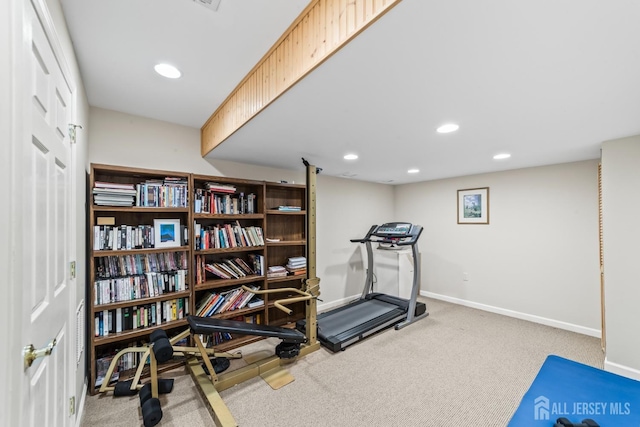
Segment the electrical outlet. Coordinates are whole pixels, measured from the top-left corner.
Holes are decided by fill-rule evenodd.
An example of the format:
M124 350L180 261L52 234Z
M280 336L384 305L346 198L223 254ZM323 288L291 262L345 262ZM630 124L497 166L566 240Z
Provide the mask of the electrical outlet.
M468 282L469 280L469 274L466 272L464 272L463 275L463 281Z

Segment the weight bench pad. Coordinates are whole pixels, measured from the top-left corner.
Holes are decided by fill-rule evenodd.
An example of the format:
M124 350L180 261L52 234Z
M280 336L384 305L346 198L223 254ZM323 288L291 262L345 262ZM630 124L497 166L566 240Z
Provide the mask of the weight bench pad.
M234 334L257 336L274 337L279 338L288 343L301 343L306 342L306 338L304 334L294 329L245 322L232 320L193 316L187 316L191 331L197 334L210 335L218 332Z

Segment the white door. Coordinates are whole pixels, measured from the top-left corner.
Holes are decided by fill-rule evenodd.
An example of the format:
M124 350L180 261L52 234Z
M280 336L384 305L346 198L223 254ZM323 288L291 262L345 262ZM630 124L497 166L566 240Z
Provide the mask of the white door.
M71 213L71 152L68 131L72 108L71 87L75 87L62 72L50 41L55 36L46 33L32 4L25 0L24 7L23 81L24 131L19 150L22 182L22 271L23 279L22 336L25 346L31 344L37 349L44 348L55 339L55 346L49 356L36 359L30 367L25 367L22 388L22 425L39 426L69 426L70 367L70 350L74 344L73 328L69 324L70 297L69 258L72 243L69 217Z

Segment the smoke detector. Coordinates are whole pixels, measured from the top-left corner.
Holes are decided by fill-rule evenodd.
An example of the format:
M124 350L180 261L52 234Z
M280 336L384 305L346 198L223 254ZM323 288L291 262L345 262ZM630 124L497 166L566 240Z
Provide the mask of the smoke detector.
M221 0L193 0L194 2L214 11L217 11L221 2Z

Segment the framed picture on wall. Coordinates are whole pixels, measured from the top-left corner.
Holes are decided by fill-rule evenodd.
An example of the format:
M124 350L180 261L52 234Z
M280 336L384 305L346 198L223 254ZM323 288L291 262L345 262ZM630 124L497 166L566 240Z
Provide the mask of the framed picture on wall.
M177 247L181 246L180 221L179 219L154 219L154 248Z
M458 190L458 194L457 209L458 215L457 224L489 224L489 187L484 187L482 188L468 189Z

